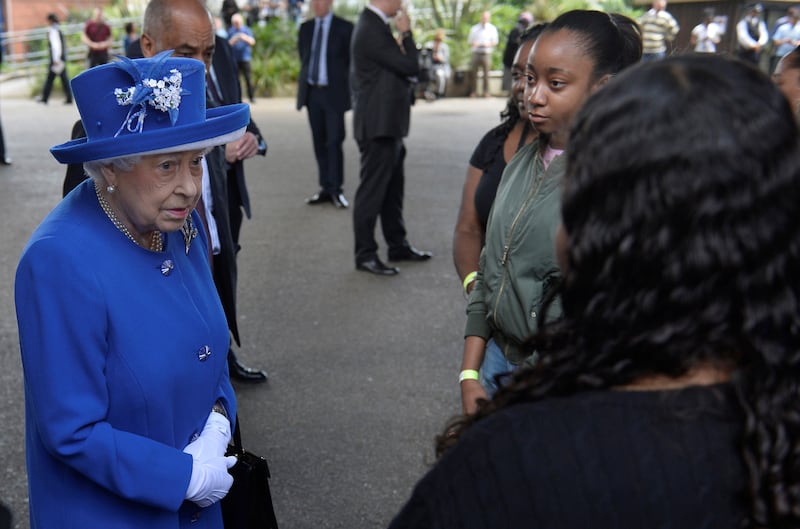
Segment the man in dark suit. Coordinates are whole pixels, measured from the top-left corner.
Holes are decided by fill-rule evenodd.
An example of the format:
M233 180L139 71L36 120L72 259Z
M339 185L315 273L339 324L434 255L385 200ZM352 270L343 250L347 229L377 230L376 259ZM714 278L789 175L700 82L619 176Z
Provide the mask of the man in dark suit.
M384 238L388 246L388 260L393 261L423 261L431 258L431 253L417 250L408 243L402 212L404 187L404 160L406 152L402 139L408 134L410 116L411 90L410 78L418 73L418 55L407 14L401 11L401 0L371 0L362 13L354 30L351 47L351 88L353 96L354 135L360 150L360 182L354 201L355 260L357 269L382 276L396 275L398 268L385 265L378 257L374 231L379 215ZM388 25L389 17L395 17L395 25L402 38L402 45L398 45Z
M298 36L298 51L302 62L298 82L297 110L307 106L308 119L311 127L314 150L318 166L319 191L305 202L311 205L331 202L338 208L346 208L348 203L342 192L344 163L342 146L345 136L344 114L351 106L348 76L350 63L350 43L353 30L353 24L333 14L331 7L334 0L311 0L311 7L316 17L301 24Z
M174 55L194 58L205 62L207 71L208 106L217 106L241 102L241 94L235 60L231 49L225 40L215 35L213 19L202 0L151 0L145 11L143 30L140 40L143 55L148 58L164 50L174 50ZM236 292L237 278L236 255L239 250L239 232L242 221L242 207L250 217L250 204L244 180L243 160L267 150L256 125L251 121L243 138L209 152L206 157L209 192L204 192L204 201L208 196L212 201L211 210L218 237L218 247L214 249L212 264L215 281L234 341L240 345L236 313ZM263 371L247 368L239 363L232 350L228 350L230 376L243 381L254 382L266 381L267 375ZM207 210L204 215L209 218Z
M213 221L213 236L209 236L212 253L211 262L214 279L234 341L241 346L236 316L236 301L238 236L242 218L240 207L244 207L249 217L249 199L244 183L243 160L267 150L256 125L251 120L243 139L212 150L205 156L206 170L204 176L204 203L211 202L201 213L206 221L206 229ZM242 102L235 62L226 40L215 35L211 16L201 0L151 0L145 13L142 37L130 46L132 58L144 56L150 57L161 51L172 49L175 55L201 60L206 64L209 106ZM266 372L241 365L231 348L228 353L229 370L232 378L247 382L264 382L267 378ZM67 169L63 190L65 196L86 177L80 164L70 164ZM86 137L80 120L72 130L72 139Z

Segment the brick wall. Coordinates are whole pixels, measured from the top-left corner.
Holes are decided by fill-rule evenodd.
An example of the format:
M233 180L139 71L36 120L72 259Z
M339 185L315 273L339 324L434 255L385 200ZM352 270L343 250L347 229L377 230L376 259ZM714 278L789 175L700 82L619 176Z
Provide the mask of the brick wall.
M61 0L55 2L51 0L2 0L4 5L4 13L6 21L5 31L18 31L47 26L46 16L52 12L56 13L62 22L66 20L70 11L83 11L89 13L95 6L105 6L110 4L112 0Z

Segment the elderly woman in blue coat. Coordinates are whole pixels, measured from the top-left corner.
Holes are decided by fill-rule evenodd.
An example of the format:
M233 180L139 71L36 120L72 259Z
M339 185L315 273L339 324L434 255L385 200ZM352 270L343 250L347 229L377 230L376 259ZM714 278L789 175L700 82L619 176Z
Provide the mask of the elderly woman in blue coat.
M72 81L75 98L88 137L53 147L50 152L62 163L82 162L90 177L65 198L35 230L21 256L16 275L15 295L25 386L26 448L31 528L222 528L220 502L233 482L228 470L237 459L225 455L237 406L225 363L230 335L208 264L206 236L195 208L201 194L206 152L242 135L250 117L246 104L205 110L205 67L197 60L169 57L170 51L150 59L124 60L90 69Z

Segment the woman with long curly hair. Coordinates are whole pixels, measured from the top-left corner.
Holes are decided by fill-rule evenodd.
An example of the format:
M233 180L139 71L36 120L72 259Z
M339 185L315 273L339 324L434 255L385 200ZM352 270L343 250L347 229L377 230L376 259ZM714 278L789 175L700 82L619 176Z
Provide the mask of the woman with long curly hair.
M786 99L764 74L744 63L714 55L677 55L626 71L594 94L579 113L571 131L562 197L562 223L556 245L563 276L560 287L562 319L543 328L532 344L542 355L536 366L517 371L490 401L484 401L475 414L452 421L438 440L439 462L420 483L392 527L530 528L800 528L800 281L800 134Z

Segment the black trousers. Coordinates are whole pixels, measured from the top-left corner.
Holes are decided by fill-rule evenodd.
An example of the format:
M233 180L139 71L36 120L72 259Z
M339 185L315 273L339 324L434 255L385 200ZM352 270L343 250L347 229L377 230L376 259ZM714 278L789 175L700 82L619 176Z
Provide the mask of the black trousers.
M255 101L254 95L254 91L252 82L251 65L251 61L241 61L237 63L239 72L244 76L248 96L251 102Z
M342 145L345 138L345 130L344 113L334 109L329 89L308 86L307 112L312 134L313 145L318 168L318 179L320 189L328 193L333 194L342 192L344 166Z
M59 75L67 103L72 101L72 95L68 77L67 76L66 68L63 69L60 74L54 73L51 68L48 68L48 74L44 84L41 99L43 102L47 102L49 98L53 85L55 77Z
M360 183L354 199L353 214L355 241L355 254L356 264L377 257L378 246L373 233L379 216L383 235L389 249L399 248L406 245L406 231L402 213L404 189L404 160L406 153L402 138L381 137L358 142L361 156L360 173Z

